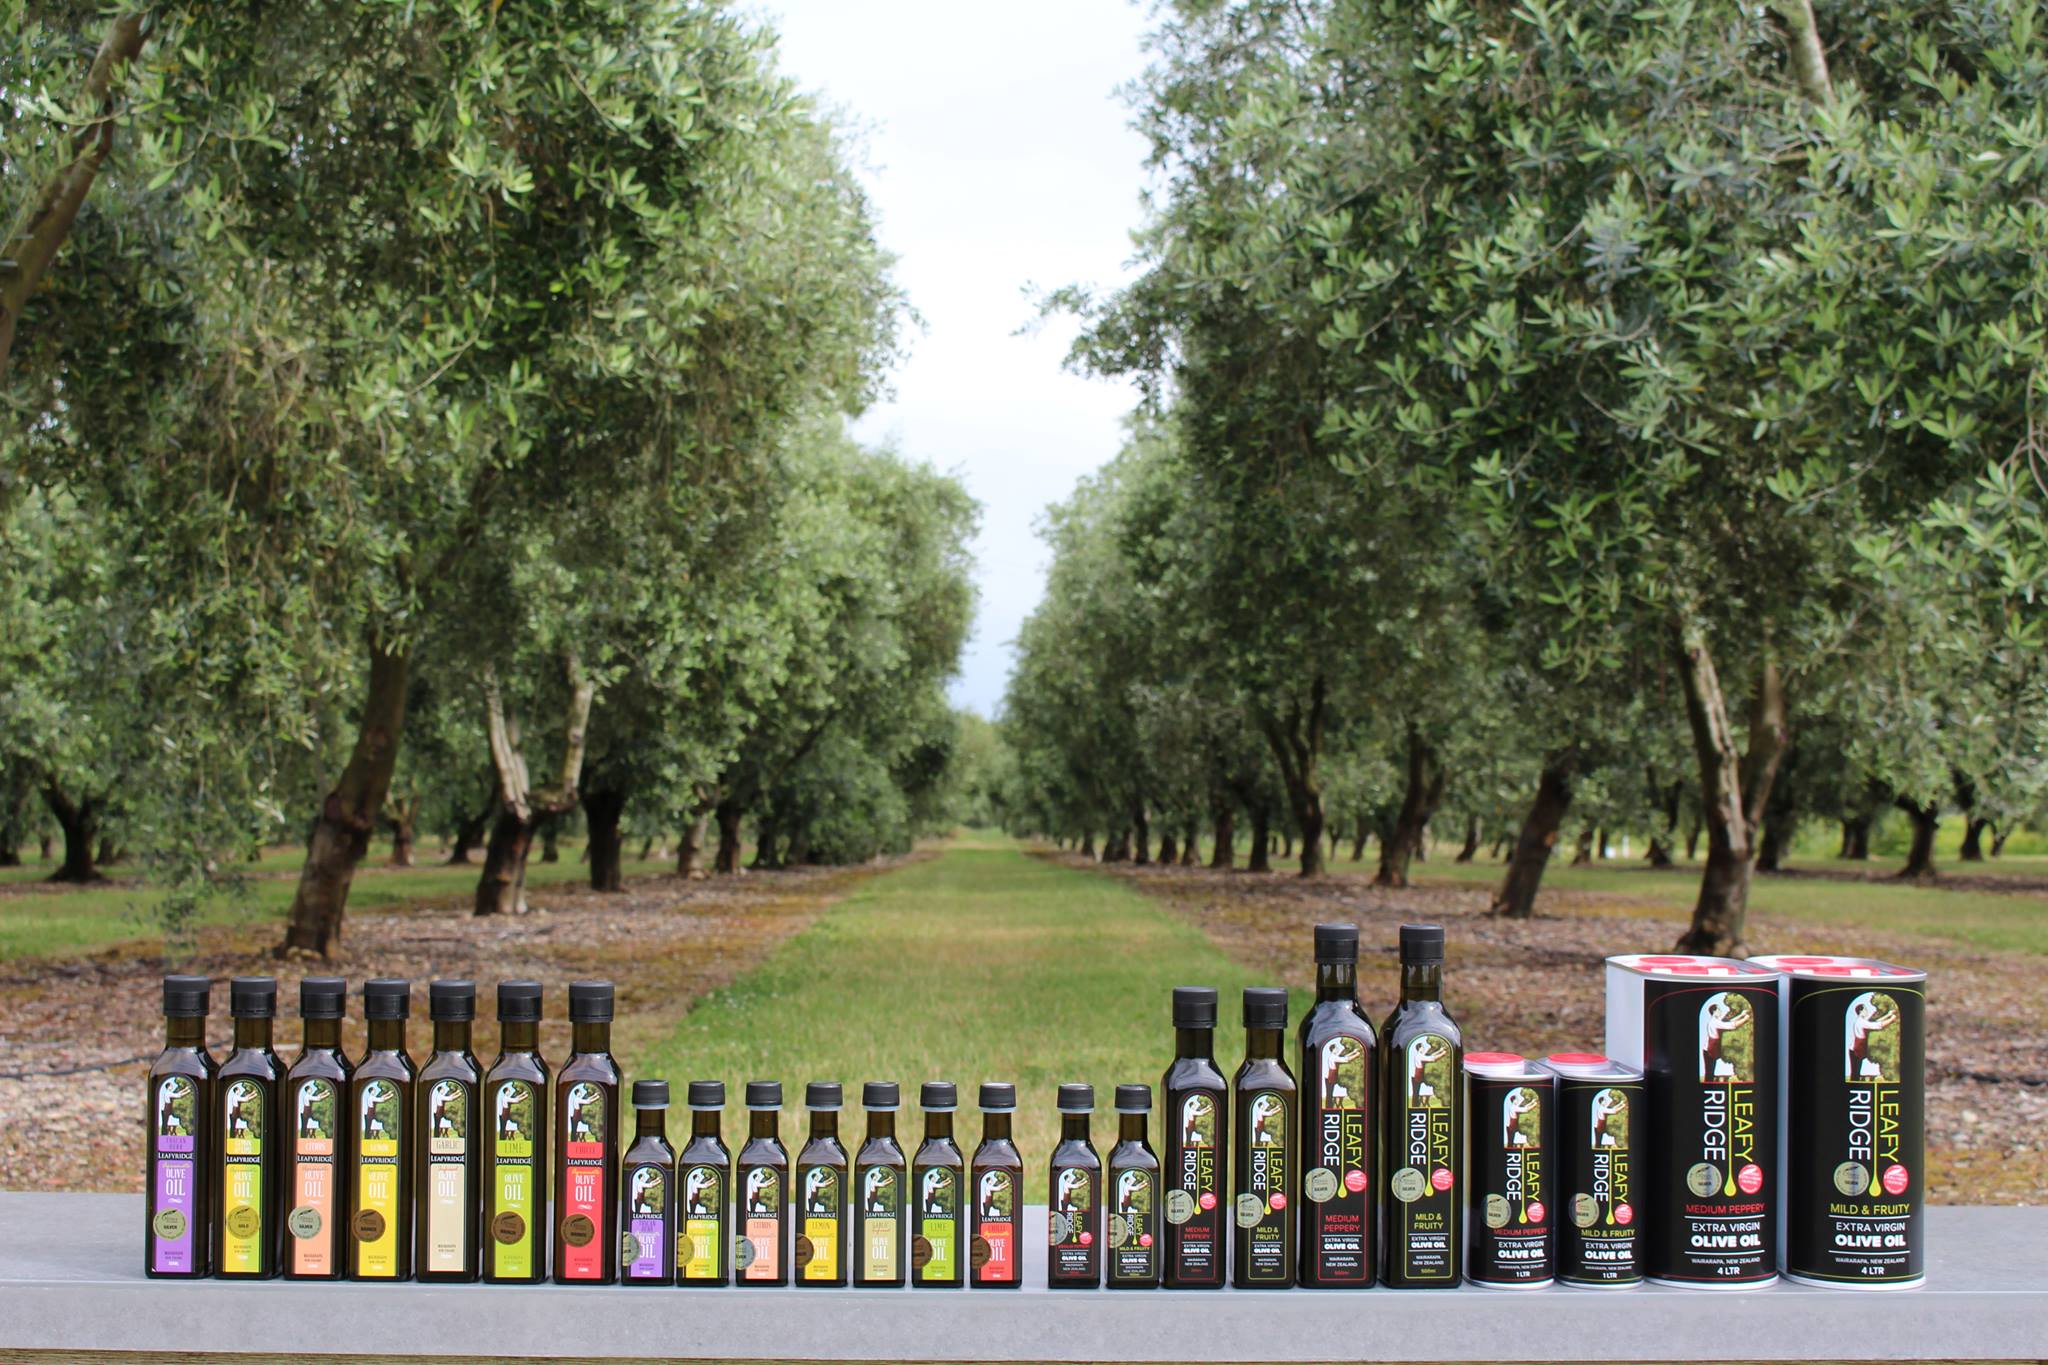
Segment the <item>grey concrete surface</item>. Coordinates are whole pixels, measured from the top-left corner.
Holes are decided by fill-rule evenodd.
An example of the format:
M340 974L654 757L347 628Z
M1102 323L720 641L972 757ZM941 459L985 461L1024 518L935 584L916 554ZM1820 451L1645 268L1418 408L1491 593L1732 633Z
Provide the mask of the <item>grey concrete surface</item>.
M1928 1284L1918 1290L1870 1293L1785 1285L1735 1295L1648 1286L1628 1291L1287 1291L1187 1293L1043 1290L1043 1208L1026 1212L1026 1288L1019 1291L711 1290L148 1281L142 1274L141 1196L0 1193L0 1350L230 1351L286 1354L605 1355L724 1359L1221 1361L1528 1360L1595 1359L1731 1360L2006 1359L2048 1356L2048 1209L1932 1208Z

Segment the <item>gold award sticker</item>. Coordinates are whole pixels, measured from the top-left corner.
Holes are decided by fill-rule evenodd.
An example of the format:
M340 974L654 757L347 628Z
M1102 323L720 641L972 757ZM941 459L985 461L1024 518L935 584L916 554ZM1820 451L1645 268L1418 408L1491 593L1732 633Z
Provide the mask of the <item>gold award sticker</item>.
M1834 1183L1839 1192L1850 1197L1860 1196L1869 1190L1871 1182L1868 1169L1856 1162L1842 1162L1835 1168Z
M932 1244L928 1238L920 1234L913 1238L912 1251L913 1266L921 1270L930 1262L934 1253Z
M582 1247L589 1244L597 1233L594 1221L587 1215L578 1213L569 1216L562 1222L562 1232L563 1240L572 1247Z
M794 1264L800 1270L806 1268L813 1259L815 1254L813 1242L808 1236L801 1235L796 1238L794 1249Z
M1108 1235L1109 1245L1113 1248L1120 1248L1132 1239L1130 1221L1123 1215L1113 1213L1108 1216Z
M157 1212L153 1221L153 1227L157 1237L164 1240L176 1240L184 1236L188 1225L187 1217L182 1211L174 1209Z
M1238 1226L1247 1229L1255 1227L1264 1215L1266 1210L1265 1201L1260 1195L1248 1192L1238 1196L1235 1202L1235 1213Z
M287 1227L292 1236L301 1240L307 1240L318 1236L323 1226L323 1219L318 1208L310 1206L301 1206L292 1210L287 1219Z
M1303 1192L1312 1202L1321 1203L1336 1197L1340 1188L1340 1181L1336 1172L1328 1168L1319 1167L1310 1169L1304 1178Z
M1499 1195L1487 1195L1485 1202L1485 1222L1489 1228L1498 1229L1506 1226L1511 1216L1509 1200Z
M1391 1179L1391 1190L1397 1199L1405 1203L1412 1203L1422 1198L1427 1192L1429 1182L1421 1170L1411 1165L1396 1171Z
M1176 1226L1187 1223L1195 1216L1198 1206L1194 1195L1183 1189L1176 1188L1167 1193L1164 1210L1167 1221Z
M521 1240L525 1232L525 1220L519 1212L508 1210L499 1213L492 1219L492 1235L500 1244L511 1245Z
M1721 1173L1716 1166L1708 1162L1699 1162L1689 1167L1686 1177L1687 1186L1694 1195L1702 1197L1711 1196L1722 1187Z
M1582 1193L1573 1196L1570 1202L1570 1217L1573 1224L1582 1229L1593 1227L1599 1218L1599 1203L1593 1195Z
M240 1205L229 1212L225 1221L228 1233L235 1238L248 1238L254 1236L260 1230L261 1218L259 1212L254 1207L247 1205Z
M677 1239L676 1254L677 1266L682 1266L694 1258L694 1246L693 1239L687 1234L679 1234Z
M363 1209L354 1218L354 1230L359 1241L375 1241L383 1236L386 1227L384 1215L377 1209Z
M636 1236L630 1232L624 1232L621 1236L620 1258L622 1265L640 1259L640 1248Z

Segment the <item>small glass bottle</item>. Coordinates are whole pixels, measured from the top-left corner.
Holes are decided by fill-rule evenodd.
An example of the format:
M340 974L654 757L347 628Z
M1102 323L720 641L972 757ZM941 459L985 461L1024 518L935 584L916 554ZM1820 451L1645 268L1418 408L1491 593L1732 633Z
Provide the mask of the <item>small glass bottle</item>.
M478 1278L482 1123L478 1121L482 1072L471 1046L476 997L474 983L468 980L435 980L429 987L434 1050L422 1068L416 1085L414 1163L416 1279L431 1283L469 1283Z
M1048 1258L1047 1271L1049 1288L1100 1288L1101 1279L1101 1161L1091 1141L1090 1122L1093 1106L1092 1085L1068 1083L1059 1085L1057 1099L1063 1131L1049 1162Z
M200 1278L212 1273L212 1195L217 1162L209 1118L214 1104L216 1064L206 1046L205 1026L210 1004L210 980L204 976L168 975L162 979L165 1045L149 1069L146 1097L146 1132L150 1134L148 1177L146 1183L145 1274L152 1278Z
M544 1183L547 1174L549 1070L539 1053L539 1023L544 999L541 984L530 980L501 981L496 989L501 1048L484 1081L483 1195L483 1279L489 1283L538 1283L547 1276Z
M779 1119L783 1098L779 1081L749 1081L746 1087L746 1102L749 1112L749 1138L740 1150L735 1173L739 1234L735 1240L736 1286L778 1286L788 1284L791 1253L788 1207L789 1156L779 1137Z
M217 1278L266 1279L278 1275L283 1232L279 1094L286 1070L272 1047L277 988L274 977L234 977L229 996L234 1027L233 1048L219 1069L215 1123L218 1134L221 1169L215 1187L220 1192L214 1213Z
M677 1155L666 1137L666 1113L670 1102L669 1087L665 1080L635 1080L631 1093L636 1115L636 1136L622 1157L618 1186L625 1204L618 1218L622 1229L619 1268L620 1282L625 1285L672 1285L675 1280L674 1254L676 1217L672 1187Z
M800 1232L796 1238L794 1259L799 1286L842 1287L847 1281L846 1195L848 1158L838 1136L838 1115L843 1102L841 1087L837 1082L810 1082L806 1088L806 1106L810 1113L810 1132L796 1163L796 1194Z
M728 1257L733 1246L731 1231L731 1158L720 1133L726 1090L722 1081L690 1081L688 1092L692 1133L677 1159L676 1191L681 1203L677 1214L676 1281L681 1286L714 1286L729 1283Z
M384 1282L410 1279L412 1219L412 1106L416 1071L405 1046L411 983L404 979L384 978L366 982L363 993L369 1047L354 1071L349 1088L354 1162L349 1204L351 1211L348 1261L351 1279Z
M557 1283L612 1283L617 1277L619 1199L615 1188L621 1072L610 1050L610 1029L614 1013L614 989L609 981L572 982L568 992L573 1048L556 1081L553 1235L554 1277Z
M1115 1102L1119 1117L1119 1139L1109 1154L1106 1222L1108 1247L1104 1278L1111 1289L1154 1288L1159 1282L1160 1258L1159 1161L1149 1144L1147 1130L1152 1103L1151 1087L1141 1084L1123 1084L1116 1087Z
M867 1133L855 1159L855 1188L858 1199L855 1243L857 1260L853 1282L862 1287L901 1287L905 1282L904 1190L907 1183L906 1159L896 1137L896 1115L900 1105L900 1089L896 1082L869 1082L863 1085L863 1107L867 1115Z
M1021 1260L1018 1233L1023 1161L1011 1137L1016 1098L1013 1083L982 1083L978 1102L983 1114L983 1133L972 1160L970 1190L973 1230L971 1283L974 1288L1013 1289L1021 1288Z
M1164 1135L1162 1284L1169 1289L1216 1289L1225 1283L1229 1228L1226 1196L1229 1125L1229 1083L1215 1061L1214 1035L1218 1014L1218 997L1215 988L1183 986L1172 990L1172 1016L1176 1039L1175 1056L1161 1080Z
M1233 1080L1236 1130L1233 1206L1237 1231L1234 1244L1232 1284L1238 1288L1285 1288L1294 1285L1298 1231L1295 1201L1299 1190L1292 1166L1299 1093L1283 1058L1289 1001L1285 989L1255 987L1244 990L1245 1057Z
M924 1114L925 1134L912 1162L911 1193L916 1202L916 1234L912 1243L912 1286L961 1288L965 1282L964 1257L968 1246L962 1196L967 1183L965 1158L954 1138L954 1114L957 1108L957 1087L951 1082L925 1082L920 1089L920 1107Z
M346 1009L347 983L340 977L306 977L300 983L303 1046L286 1079L282 1141L288 1211L284 1276L289 1279L338 1280L345 1276L348 1194L351 1152L348 1094L352 1069L342 1051L342 1022Z

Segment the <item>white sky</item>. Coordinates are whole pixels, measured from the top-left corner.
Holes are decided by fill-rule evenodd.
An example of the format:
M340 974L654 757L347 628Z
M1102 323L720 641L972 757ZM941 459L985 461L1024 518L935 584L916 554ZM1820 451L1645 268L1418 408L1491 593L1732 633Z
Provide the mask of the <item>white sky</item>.
M1035 316L1025 286L1114 285L1126 275L1131 229L1139 221L1145 147L1115 90L1142 71L1145 9L1122 0L1040 0L1028 5L987 5L971 0L756 0L781 35L784 70L867 129L865 179L879 217L881 242L899 257L898 276L926 325L894 379L895 398L864 416L855 432L865 442L890 441L905 455L960 474L984 509L977 554L981 608L953 701L992 716L1004 693L1016 631L1041 594L1047 557L1033 530L1039 511L1116 452L1136 392L1124 385L1070 374L1060 367L1075 328L1056 318L1028 336L1014 335Z

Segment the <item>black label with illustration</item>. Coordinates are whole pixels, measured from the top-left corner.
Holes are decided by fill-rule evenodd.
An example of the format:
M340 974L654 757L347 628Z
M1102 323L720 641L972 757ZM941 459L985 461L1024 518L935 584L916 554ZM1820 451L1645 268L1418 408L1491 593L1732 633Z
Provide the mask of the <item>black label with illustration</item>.
M1363 1040L1345 1035L1329 1039L1317 1050L1315 1074L1310 1078L1313 1106L1305 1132L1302 1196L1303 1251L1301 1271L1304 1278L1321 1284L1368 1283L1374 1275L1372 1202L1370 1198L1373 1164L1371 1113L1371 1069Z
M1643 1109L1643 1085L1634 1080L1564 1078L1558 1080L1554 1152L1557 1169L1559 1208L1551 1220L1556 1230L1556 1274L1565 1283L1592 1285L1633 1284L1641 1279L1636 1246L1639 1221L1634 1181L1634 1128Z
M1223 1284L1227 1241L1224 1201L1221 1185L1222 1137L1226 1120L1222 1092L1192 1089L1171 1097L1167 1114L1168 1130L1162 1183L1165 1188L1162 1217L1165 1250L1164 1267L1171 1283L1193 1286L1214 1286Z
M1048 1211L1048 1273L1051 1284L1071 1283L1092 1286L1100 1284L1101 1218L1098 1170L1075 1166L1055 1168L1052 1173L1052 1203Z
M1476 1075L1470 1079L1467 1113L1471 1152L1467 1217L1469 1248L1468 1277L1476 1282L1509 1286L1542 1284L1552 1280L1552 1198L1546 1148L1551 1130L1553 1085L1550 1077L1495 1077Z
M1256 1091L1245 1105L1244 1168L1234 1204L1238 1236L1244 1239L1243 1273L1247 1283L1291 1284L1294 1271L1288 1254L1295 1230L1289 1191L1289 1163L1292 1155L1291 1096L1276 1090Z
M1385 1162L1388 1172L1388 1257L1392 1276L1409 1281L1454 1284L1460 1278L1459 1173L1463 1155L1456 1150L1460 1079L1456 1066L1457 1048L1446 1036L1424 1033L1410 1039L1402 1049L1389 1049L1391 1094L1388 1099L1398 1117Z
M1110 1174L1110 1204L1106 1213L1107 1238L1111 1249L1106 1272L1111 1283L1155 1283L1159 1273L1159 1244L1158 1175L1153 1169L1138 1167L1112 1168Z

